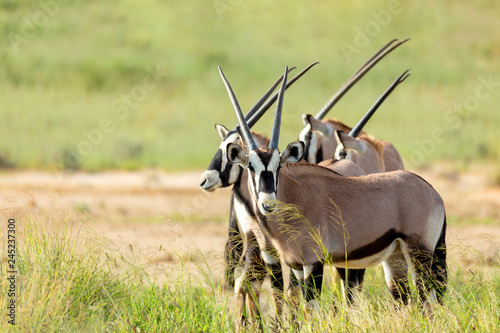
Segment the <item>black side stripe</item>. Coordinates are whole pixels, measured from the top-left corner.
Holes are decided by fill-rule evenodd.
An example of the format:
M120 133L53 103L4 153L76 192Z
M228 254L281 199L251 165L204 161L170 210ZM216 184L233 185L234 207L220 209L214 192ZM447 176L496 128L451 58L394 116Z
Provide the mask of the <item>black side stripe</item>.
M236 199L242 203L245 207L248 213L253 216L253 207L251 202L251 198L245 197L245 196L242 191L242 188L239 183L238 183L233 186L233 193Z
M389 246L392 242L398 238L400 238L404 240L407 239L406 235L396 231L395 229L391 229L374 241L355 250L347 254L347 260L356 260L365 258L380 252ZM340 262L345 261L345 257L343 256L329 258L334 262Z

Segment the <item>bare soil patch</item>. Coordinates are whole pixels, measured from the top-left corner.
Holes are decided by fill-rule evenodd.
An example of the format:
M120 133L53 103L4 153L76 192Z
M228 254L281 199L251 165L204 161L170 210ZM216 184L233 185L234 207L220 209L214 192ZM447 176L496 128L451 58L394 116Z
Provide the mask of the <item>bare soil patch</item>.
M201 172L170 174L157 170L144 170L137 172L108 172L95 174L83 173L62 173L56 174L31 171L27 172L17 171L0 174L0 216L5 221L9 218L21 219L29 211L41 216L64 217L66 213L77 216L76 220L110 239L114 248L135 262L142 265L159 281L179 273L179 264L193 266L196 275L205 269L212 271L218 280L222 282L223 250L226 239L230 189L224 189L208 194L198 188L198 182ZM499 266L500 232L500 188L489 184L486 173L475 171L459 173L444 167L437 167L431 170L424 170L417 172L433 185L444 198L448 216L463 219L488 220L488 224L466 225L453 225L448 228L447 239L451 261L466 270L487 266L497 270Z

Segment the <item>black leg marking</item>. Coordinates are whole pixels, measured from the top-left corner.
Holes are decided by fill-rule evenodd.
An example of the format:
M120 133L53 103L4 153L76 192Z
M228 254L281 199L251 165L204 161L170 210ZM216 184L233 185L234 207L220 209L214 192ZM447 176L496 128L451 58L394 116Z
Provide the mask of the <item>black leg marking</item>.
M315 299L320 295L322 287L323 275L324 266L322 262L318 262L313 265L311 274L305 278L304 285L302 289L303 296L307 303L308 302Z
M346 269L338 267L336 269L342 282L346 289L346 300L348 304L353 304L354 296L361 291L363 281L364 277L365 269Z
M228 239L226 243L225 252L225 261L226 265L225 280L226 281L225 286L228 290L233 290L235 285L235 280L234 271L242 255L243 249L243 242L241 234L240 234L236 217L236 214L234 210L234 198L235 197L231 196L230 209L230 214L228 235Z
M243 281L243 288L246 294L246 301L248 305L250 317L255 319L259 325L260 328L261 324L261 313L259 303L260 289L267 272L258 244L253 233L247 235L247 243L244 255L245 266L247 271L247 275L245 281Z
M408 276L400 276L402 277L397 277L393 278L391 285L389 286L389 290L391 294L397 303L403 305L407 305L409 300L410 292L410 288L408 278Z
M418 295L419 303L423 306L427 299L432 286L431 266L432 264L432 253L426 250L422 249L414 249L410 251L412 263L416 272L416 287Z
M282 270L281 263L277 263L275 264L266 264L266 266L270 275L270 281L273 292L275 291L278 292L283 293L284 287L283 273Z

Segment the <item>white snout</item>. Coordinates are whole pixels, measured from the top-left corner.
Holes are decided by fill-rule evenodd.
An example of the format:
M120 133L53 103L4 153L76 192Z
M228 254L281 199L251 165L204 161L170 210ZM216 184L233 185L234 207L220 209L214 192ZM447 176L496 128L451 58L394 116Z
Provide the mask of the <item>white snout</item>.
M267 193L260 193L258 201L258 207L260 211L263 215L268 215L274 212L276 212L275 211L277 207L277 203L276 198L274 193L269 194Z
M222 184L219 176L219 172L215 170L207 170L201 175L200 182L200 188L206 191L212 192L213 191L220 187Z

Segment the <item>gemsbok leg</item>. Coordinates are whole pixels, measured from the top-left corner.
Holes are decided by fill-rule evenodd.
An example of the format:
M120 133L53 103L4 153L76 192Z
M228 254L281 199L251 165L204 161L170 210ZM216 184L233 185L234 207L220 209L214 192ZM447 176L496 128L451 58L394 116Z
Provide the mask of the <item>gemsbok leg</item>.
M407 305L409 300L409 296L411 296L408 278L408 264L400 242L396 247L391 257L382 263L386 282L390 292L396 302L396 306Z
M267 274L267 271L261 256L259 246L253 233L247 233L245 246L241 258L239 268L235 271L238 273L235 281L236 305L237 319L236 328L238 332L247 321L246 304L248 304L248 316L254 324L256 321L262 330L261 315L259 304L260 290L264 279Z
M232 193L230 203L230 214L229 218L228 239L226 242L224 254L226 266L225 264L226 269L225 274L225 288L228 290L234 290L235 284L234 270L235 270L241 257L243 250L243 239L241 235L239 230L238 223L236 215L234 211L234 196Z

